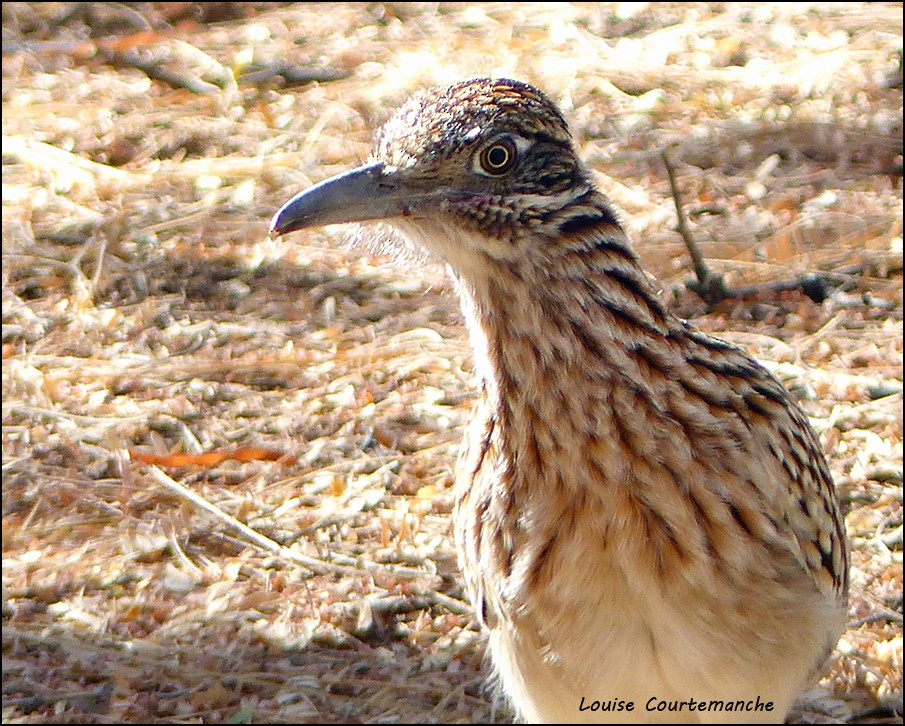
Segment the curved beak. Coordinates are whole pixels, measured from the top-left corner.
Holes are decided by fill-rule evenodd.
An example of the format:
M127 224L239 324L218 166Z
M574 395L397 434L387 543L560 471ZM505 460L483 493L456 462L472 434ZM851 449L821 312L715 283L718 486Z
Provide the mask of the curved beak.
M300 229L330 224L356 222L410 215L413 203L427 196L413 191L401 183L397 173L387 173L382 162L365 165L323 181L298 194L280 208L271 221L269 233L272 238Z

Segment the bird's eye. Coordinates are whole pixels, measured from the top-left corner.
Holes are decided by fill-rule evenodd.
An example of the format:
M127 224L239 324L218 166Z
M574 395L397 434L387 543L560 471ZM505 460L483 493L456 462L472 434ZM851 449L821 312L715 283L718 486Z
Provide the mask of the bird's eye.
M514 166L517 156L517 149L515 144L510 138L503 138L495 141L482 149L479 156L480 168L484 173L495 176L505 174Z

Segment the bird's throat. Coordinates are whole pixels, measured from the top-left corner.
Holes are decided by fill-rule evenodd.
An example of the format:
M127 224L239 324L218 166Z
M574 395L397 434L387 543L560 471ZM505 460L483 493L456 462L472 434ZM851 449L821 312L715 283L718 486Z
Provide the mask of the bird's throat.
M637 389L647 377L639 350L653 346L662 347L674 325L633 256L621 256L593 247L582 252L564 253L562 261L546 270L537 266L501 264L487 267L479 278L455 276L475 356L476 372L490 409L498 412L498 432L501 454L524 457L530 454L537 460L531 465L542 481L546 461L580 460L590 447L612 438L613 428L621 425L620 419L636 414L631 405L613 396L611 392ZM653 405L655 390L639 395L646 405Z

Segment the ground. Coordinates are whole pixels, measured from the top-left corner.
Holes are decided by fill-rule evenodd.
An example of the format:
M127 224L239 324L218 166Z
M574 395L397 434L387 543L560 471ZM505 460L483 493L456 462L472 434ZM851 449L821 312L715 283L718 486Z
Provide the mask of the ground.
M348 245L340 227L267 240L267 220L289 195L365 160L373 132L398 104L418 89L479 75L510 76L541 86L563 107L581 154L614 201L642 258L677 313L749 350L787 382L820 433L846 514L853 561L849 624L802 718L870 722L886 719L902 697L902 11L901 3L3 3L3 720L8 723L419 722L505 721L511 716L486 685L482 641L464 598L450 535L452 468L473 390L470 356L456 299L436 268L407 266ZM766 290L708 307L687 288L693 275L664 164L670 158L690 230L711 269L735 286L762 286L815 274L820 294Z

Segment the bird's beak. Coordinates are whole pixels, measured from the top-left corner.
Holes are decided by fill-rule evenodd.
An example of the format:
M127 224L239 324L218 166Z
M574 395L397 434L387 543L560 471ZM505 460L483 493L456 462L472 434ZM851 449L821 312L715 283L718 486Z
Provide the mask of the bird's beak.
M413 192L400 182L398 172L387 172L382 161L366 165L323 181L298 194L280 208L271 221L269 235L275 237L304 228L340 223L358 222L410 215L412 208L423 196Z

